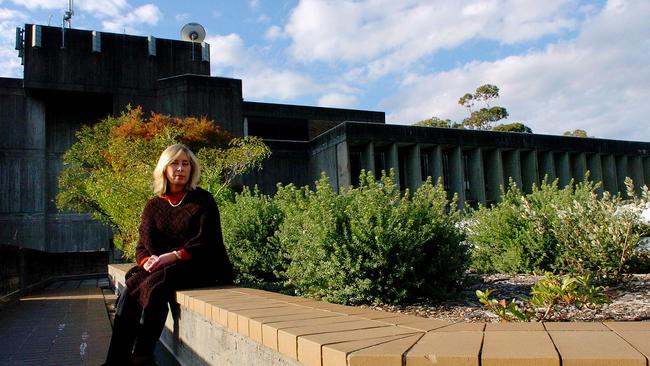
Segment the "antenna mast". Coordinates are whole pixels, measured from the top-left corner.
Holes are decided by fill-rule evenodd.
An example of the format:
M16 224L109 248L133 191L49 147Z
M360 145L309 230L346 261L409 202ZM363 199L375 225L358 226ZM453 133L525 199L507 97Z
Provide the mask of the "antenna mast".
M68 9L64 14L63 19L63 26L67 25L68 28L71 28L71 19L74 14L73 7L73 0L69 0Z
M62 43L61 48L65 48L65 32L66 24L68 28L71 28L71 19L74 14L73 7L73 0L69 0L68 3L68 10L64 13L62 21Z

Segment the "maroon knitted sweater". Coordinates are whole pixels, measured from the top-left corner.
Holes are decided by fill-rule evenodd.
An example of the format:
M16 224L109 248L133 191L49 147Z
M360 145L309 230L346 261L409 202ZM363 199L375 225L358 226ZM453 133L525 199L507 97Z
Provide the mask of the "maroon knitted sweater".
M141 263L144 258L153 255L159 255L175 250L184 249L192 259L175 262L151 273L138 266L131 269L126 276L126 284L131 295L137 296L142 306L146 307L149 301L167 301L176 289L232 283L233 271L223 243L219 213L217 206L211 194L198 187L195 191L190 191L180 205L173 207L167 200L157 197L149 201L143 210L139 241L136 250L136 263Z

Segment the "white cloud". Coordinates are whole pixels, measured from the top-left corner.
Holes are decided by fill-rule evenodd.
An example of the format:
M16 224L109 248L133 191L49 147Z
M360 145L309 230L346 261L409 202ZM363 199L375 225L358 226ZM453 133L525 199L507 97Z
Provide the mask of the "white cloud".
M320 89L307 75L280 67L275 67L266 63L264 55L259 54L260 50L253 48L247 48L239 35L233 33L225 36L218 35L206 37L206 42L210 43L211 55L211 75L216 76L222 76L226 75L243 79L244 98L261 99L284 100L315 93Z
M245 97L264 99L281 100L286 100L314 93L320 89L308 76L292 71L266 67L256 71L253 70L244 77L243 86L243 92Z
M511 115L508 121L522 121L539 133L561 134L564 130L584 129L596 137L650 140L650 125L644 123L647 117L647 102L650 98L650 67L647 60L650 53L650 23L646 22L650 10L650 1L610 1L598 14L585 22L577 39L548 46L545 50L506 58L492 62L472 62L452 70L424 75L412 74L406 77L397 94L385 100L382 104L391 111L386 120L397 123L410 123L433 116L461 120L468 113L456 103L460 96L482 84L491 83L500 86L502 96L498 103L508 108Z
M154 25L158 23L162 17L162 13L156 5L151 3L142 5L135 8L132 7L127 0L85 0L75 2L74 7L75 14L73 18L83 18L89 15L101 21L102 26L105 31L116 32L140 33L139 27L142 25ZM60 10L62 16L68 5L68 0L11 0L14 4L25 7L30 10Z
M180 13L182 14L177 14L175 15L175 19L180 22L187 21L185 20L189 19L190 15L189 13Z
M85 0L75 2L74 9L77 12L83 12L89 14L97 18L115 17L120 15L123 11L129 7L126 0ZM25 7L30 10L44 9L45 10L61 10L61 16L68 7L68 0L11 0L14 4Z
M272 41L280 38L283 37L283 33L281 28L278 26L274 25L270 27L269 27L265 33L265 38Z
M213 70L217 75L222 67L233 67L246 58L246 50L242 39L236 34L232 33L225 36L215 35L217 36L208 36L205 41L210 44L210 61Z
M255 21L258 23L267 23L271 21L271 19L268 15L264 14L263 14L259 16L258 16Z
M377 0L355 1L336 0L326 2L315 0L302 0L292 12L283 31L293 40L289 50L296 59L306 62L318 61L333 62L343 61L363 66L369 78L377 78L389 73L398 71L422 58L442 49L455 47L476 38L491 39L503 43L513 43L533 40L546 35L557 34L573 29L577 23L568 13L572 8L568 0L527 1L513 0L469 1L454 1L438 2L414 0L395 1L391 0Z
M123 15L130 7L127 0L85 0L75 2L75 7L78 7L79 11L90 14L94 17L101 19L109 17L113 18L117 18ZM67 1L65 1L66 5L67 8Z
M350 108L355 107L358 103L358 97L354 95L337 93L328 93L318 98L318 106L327 107L346 108Z
M0 77L12 77L17 78L22 76L22 67L18 55L18 51L15 50L15 29L27 20L27 16L19 11L4 8L0 8Z
M68 4L68 0L12 0L10 1L16 5L22 6L30 10L39 9L67 9Z
M152 4L145 4L121 16L102 21L103 29L110 32L126 32L132 34L141 33L138 26L145 25L156 25L162 17L162 13L156 5Z

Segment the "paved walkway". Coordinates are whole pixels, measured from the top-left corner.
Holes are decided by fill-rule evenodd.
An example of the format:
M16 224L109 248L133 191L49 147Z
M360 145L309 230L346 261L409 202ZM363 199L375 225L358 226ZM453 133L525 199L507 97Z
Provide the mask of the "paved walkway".
M106 278L98 279L72 280L54 282L42 290L29 295L0 309L0 365L28 365L32 366L51 365L61 366L66 365L100 365L104 361L112 330L106 309L102 287L106 288L110 285Z

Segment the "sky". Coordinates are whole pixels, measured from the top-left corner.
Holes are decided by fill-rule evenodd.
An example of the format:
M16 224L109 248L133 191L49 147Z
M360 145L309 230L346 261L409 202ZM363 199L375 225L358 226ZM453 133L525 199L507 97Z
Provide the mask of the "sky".
M72 28L180 39L180 29L188 22L199 22L207 31L206 41L211 44L211 75L242 79L244 99L251 101L384 111L387 123L407 125L433 117L462 121L470 112L457 102L461 96L484 84L494 84L500 88L500 98L490 104L506 107L510 115L504 123L523 122L537 133L559 135L568 130L583 129L592 137L650 142L650 0L573 1L569 0L330 0L219 0L201 1L75 0ZM22 77L22 68L14 47L16 27L28 23L59 25L69 0L0 0L0 77Z

